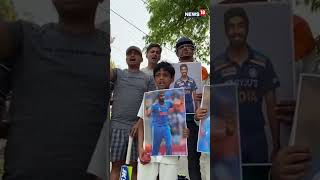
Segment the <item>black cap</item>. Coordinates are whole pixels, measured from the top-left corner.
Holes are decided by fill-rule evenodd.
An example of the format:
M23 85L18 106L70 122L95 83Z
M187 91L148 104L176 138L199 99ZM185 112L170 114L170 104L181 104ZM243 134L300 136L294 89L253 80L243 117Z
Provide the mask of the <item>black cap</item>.
M186 37L181 37L176 43L176 50L182 45L186 44L190 44L190 45L194 46L194 44L192 40Z

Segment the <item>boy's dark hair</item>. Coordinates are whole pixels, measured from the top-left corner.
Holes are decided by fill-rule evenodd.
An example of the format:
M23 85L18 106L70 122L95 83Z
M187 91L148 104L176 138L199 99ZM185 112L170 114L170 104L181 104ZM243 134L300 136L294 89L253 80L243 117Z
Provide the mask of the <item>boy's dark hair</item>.
M180 71L184 66L187 70L188 68L189 67L185 64L181 64L180 67Z
M149 44L149 45L146 50L146 53L148 53L150 49L155 47L160 49L160 54L162 51L162 49L160 45L156 43L153 43Z
M244 19L246 23L247 27L248 30L249 20L249 19L246 12L243 8L239 7L233 7L235 8L231 8L227 10L224 14L224 23L226 30L227 28L227 26L230 19L234 17L240 17Z
M160 71L162 69L164 71L170 72L169 73L172 79L173 77L174 79L175 74L175 70L173 66L170 63L166 62L161 62L157 64L153 71L153 75L155 78L156 73Z

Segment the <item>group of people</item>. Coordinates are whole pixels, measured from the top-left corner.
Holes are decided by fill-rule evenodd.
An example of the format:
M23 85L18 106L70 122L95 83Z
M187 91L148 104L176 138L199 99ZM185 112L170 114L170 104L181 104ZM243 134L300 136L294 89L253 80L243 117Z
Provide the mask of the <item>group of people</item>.
M159 141L157 146L152 149L152 155L158 154L160 142L164 139L166 143L166 149L168 155L172 154L172 138L168 122L170 108L174 108L174 104L168 101L164 101L165 94L160 92L159 97L158 104L153 104L147 112L144 108L143 96L145 92L166 89L170 89L170 85L173 84L175 88L185 88L186 97L187 125L183 131L183 137L188 139L188 157L189 173L190 179L201 179L200 166L200 154L197 150L198 126L194 119L196 104L199 104L201 100L201 94L195 94L196 86L194 80L187 76L188 68L184 63L180 66L181 78L174 83L175 75L175 69L170 63L164 62L160 62L162 49L159 44L153 43L146 48L146 57L148 60L148 67L140 69L140 65L143 59L142 51L137 46L130 46L126 52L126 61L129 68L124 70L116 69L112 69L110 76L114 84L112 108L111 116L110 155L112 167L110 180L119 179L120 169L125 162L128 139L129 135L134 137L131 159L133 167L133 179L156 179L158 175L160 179L176 179L178 176L178 164L179 157L162 157L158 156L148 157L151 153L147 153L144 147L144 129L143 125L144 113L152 114L152 124L157 135L153 140ZM185 37L181 37L176 44L176 53L180 63L195 62L194 53L195 47L193 41ZM210 161L208 155L207 160L208 166ZM204 82L209 82L207 78Z
M178 157L151 157L144 147L144 135L143 120L144 116L143 97L144 92L169 88L176 72L170 63L160 61L162 48L157 44L149 44L146 53L149 66L140 70L140 65L143 60L143 54L139 47L131 46L126 50L126 61L129 68L125 70L112 69L108 75L110 54L109 36L95 28L95 17L97 6L104 0L88 0L76 1L52 0L59 16L59 23L40 26L25 21L9 22L0 21L0 80L1 114L6 111L5 101L11 91L9 116L10 123L0 123L0 136L8 139L5 156L4 180L15 180L70 179L85 180L98 178L87 173L88 166L92 161L92 155L95 151L101 130L108 116L110 93L105 90L109 89L110 81L114 83L110 136L110 157L112 164L110 180L119 179L120 168L124 163L129 135L135 137L131 159L134 168L133 179L146 179L175 180L178 175ZM240 129L243 162L268 161L265 134L261 134L264 123L261 110L262 98L267 101L268 117L272 131L273 142L272 165L270 176L271 180L299 180L307 171L312 156L309 147L291 147L279 148L279 118L292 118L294 104L276 107L274 91L279 85L269 59L251 48L246 41L249 25L245 12L237 7L226 13L224 25L230 43L225 53L212 62L211 84L226 83L238 83L240 98ZM196 111L186 116L187 125L182 133L188 144L188 172L191 180L210 179L210 154L197 152L198 122L207 116L208 109L197 108L201 101L201 94L188 94L195 102ZM176 43L176 53L180 63L195 62L194 52L195 46L190 38L182 37ZM210 84L205 68L202 68L202 84ZM184 87L191 92L192 86ZM215 167L211 165L212 173Z

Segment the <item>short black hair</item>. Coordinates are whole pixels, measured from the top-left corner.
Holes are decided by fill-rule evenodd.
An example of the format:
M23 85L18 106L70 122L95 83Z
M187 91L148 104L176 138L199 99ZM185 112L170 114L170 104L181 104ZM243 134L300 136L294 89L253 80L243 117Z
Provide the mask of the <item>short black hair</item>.
M224 14L224 23L226 30L227 28L227 26L230 19L234 17L240 17L244 19L246 23L247 27L248 30L249 20L249 19L246 12L243 8L239 7L233 7L235 8L231 8L227 10Z
M162 48L161 48L160 44L154 43L150 43L152 44L149 44L146 50L146 53L148 53L150 49L155 47L160 49L160 54L162 52Z
M164 61L159 63L158 63L154 69L153 71L153 75L155 78L156 73L160 71L162 69L164 71L170 72L169 73L172 79L173 77L174 79L175 74L175 70L171 63L165 62Z
M180 67L180 71L181 69L182 68L184 67L188 69L188 66L185 64L181 64Z

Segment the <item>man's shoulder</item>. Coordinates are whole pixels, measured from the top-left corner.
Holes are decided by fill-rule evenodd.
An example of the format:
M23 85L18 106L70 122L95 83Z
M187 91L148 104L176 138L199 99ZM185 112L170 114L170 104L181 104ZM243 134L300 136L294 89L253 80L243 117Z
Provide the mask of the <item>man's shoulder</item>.
M188 81L192 83L195 83L195 80L192 78L188 76Z
M264 67L266 67L266 64L269 63L270 60L269 57L262 53L256 50L252 49L251 48L252 58L251 57L250 62L258 65Z
M220 69L226 66L227 66L228 62L227 60L227 56L225 52L223 53L222 53L216 56L213 61L213 64L215 71Z
M147 72L148 68L149 67L146 67L139 69L143 72Z
M154 102L151 106L152 108L156 108L160 105L159 104L155 102L155 104Z
M169 100L168 101L167 99L166 104L171 105L173 105L173 101Z
M151 83L155 81L154 80L153 76L149 74L146 72L142 71L142 69L141 69L139 74L139 78L140 76L143 80L144 78L144 82L145 80L147 83Z
M8 25L10 33L13 33L16 37L17 35L21 37L28 36L33 36L34 34L34 32L39 32L41 28L42 27L32 22L23 20L16 20L18 21L10 22L9 21Z
M176 84L181 83L182 82L181 78L180 78L176 80L175 83Z

